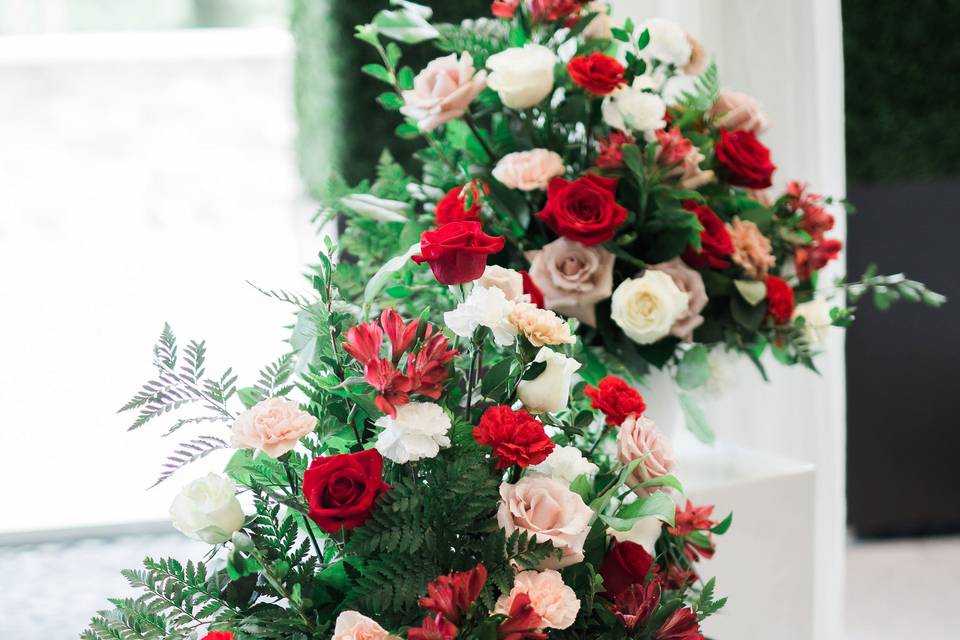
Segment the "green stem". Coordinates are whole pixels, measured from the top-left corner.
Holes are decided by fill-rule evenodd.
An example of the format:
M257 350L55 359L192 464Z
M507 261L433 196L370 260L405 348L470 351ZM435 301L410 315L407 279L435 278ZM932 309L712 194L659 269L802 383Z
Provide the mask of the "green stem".
M472 132L474 136L481 145L488 156L490 163L495 163L498 158L497 155L482 136L471 113L467 111L464 116L464 120Z

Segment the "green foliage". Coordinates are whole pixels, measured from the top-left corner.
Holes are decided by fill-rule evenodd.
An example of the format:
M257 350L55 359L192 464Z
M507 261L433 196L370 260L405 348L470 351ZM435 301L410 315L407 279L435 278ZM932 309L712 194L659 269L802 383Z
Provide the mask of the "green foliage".
M719 70L715 62L711 61L709 65L695 81L691 89L683 92L677 101L677 105L684 108L700 112L705 112L713 106L719 96L720 86Z

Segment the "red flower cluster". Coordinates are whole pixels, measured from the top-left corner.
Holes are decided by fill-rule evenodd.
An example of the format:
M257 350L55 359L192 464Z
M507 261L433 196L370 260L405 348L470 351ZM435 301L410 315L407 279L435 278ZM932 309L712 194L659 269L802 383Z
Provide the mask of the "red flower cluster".
M527 4L534 22L553 22L561 20L568 22L574 19L581 9L581 5L585 4L588 0L528 0ZM494 16L506 19L512 18L520 4L521 0L493 0L491 7L491 11Z
M382 480L383 458L375 448L356 453L327 456L314 459L303 477L302 491L308 503L310 518L326 533L337 533L342 528L353 529L364 524L373 508L377 498L392 488Z
M766 294L768 305L767 314L778 324L785 324L789 322L793 313L794 307L794 292L788 283L784 280L776 276L768 275L766 279Z
M543 424L528 414L524 409L514 410L507 406L496 406L487 408L473 432L473 437L480 445L492 447L494 455L497 459L497 469L501 469L514 465L526 467L543 462L553 450L555 445L544 430Z
M615 615L631 634L636 630L646 625L660 603L662 588L659 579L654 578L645 585L641 583L632 584L615 598L612 609Z
M227 631L212 631L205 635L202 640L233 640L234 636L233 632Z
M458 634L458 628L440 615L433 616L435 617L428 616L424 619L420 627L413 627L408 629L407 635L408 640L454 640Z
M696 251L692 246L688 246L683 255L683 260L692 267L699 269L708 266L715 269L720 269L732 266L728 258L734 251L733 243L724 223L714 211L706 204L699 204L693 201L686 201L682 204L684 209L696 215L703 228L700 235L701 241L701 251Z
M394 309L387 309L382 312L378 322L364 323L350 328L345 335L344 350L364 366L364 376L367 382L379 392L375 400L379 409L392 416L396 416L396 407L408 403L411 394L419 394L435 399L439 398L448 375L447 365L458 351L450 349L445 336L428 323L419 350L408 353L413 346L417 336L419 321L414 320L406 324ZM388 337L390 346L390 358L384 358L380 356L384 334ZM407 353L405 373L401 373L400 360Z
M795 248L794 257L798 278L802 280L809 280L813 273L823 268L831 261L837 258L842 248L842 241L835 239L826 238L818 242L805 246Z
M451 189L437 202L434 215L435 225L441 226L451 222L478 221L480 211L482 207L481 199L482 195L489 194L489 186L484 182L471 182L464 186L458 186ZM471 199L469 208L465 207L467 198Z
M477 599L487 579L487 571L484 564L480 563L470 570L438 577L427 585L427 596L418 600L420 607L442 616L447 620L455 624L459 624L472 605Z
M537 631L542 625L543 619L534 609L529 595L525 593L519 593L513 600L508 614L508 618L499 625L497 629L498 640L547 640L548 635Z
M643 584L653 565L653 558L641 545L628 541L615 543L602 562L599 572L603 579L606 597L613 601L633 584Z
M657 130L655 133L657 141L660 146L660 154L658 160L660 164L666 167L670 167L683 161L693 148L692 142L683 136L681 130L675 127L668 130Z
M713 505L696 506L688 500L683 509L676 507L675 516L675 525L668 529L671 535L683 537L695 531L709 530L718 523L711 518L714 507Z
M592 246L612 239L616 228L626 220L627 210L616 202L615 195L618 182L617 178L606 178L589 173L571 182L558 176L550 181L547 192L548 197L544 208L536 215L543 221L558 235L580 242L587 246Z
M696 615L690 608L685 607L677 610L669 616L654 636L654 640L704 640L704 636L700 633L699 622Z
M641 395L620 378L616 376L609 375L600 380L598 387L586 386L583 393L591 399L591 405L593 409L602 411L606 417L607 425L620 426L630 414L641 415L645 411L646 405Z
M421 236L421 253L411 258L418 264L428 262L437 281L447 285L464 283L478 279L485 269L487 256L502 251L505 242L504 238L491 236L484 233L479 222L474 221L448 222L434 230L424 231Z
M776 167L771 161L769 149L761 143L751 131L743 130L729 131L721 128L719 138L715 147L715 154L721 176L733 185L753 189L765 189L772 185L772 175Z
M605 169L618 169L623 167L622 146L626 144L631 144L635 142L634 138L626 133L614 130L606 137L598 140L598 156L596 160L597 167Z
M625 68L615 59L600 52L594 52L588 55L575 56L567 65L567 70L572 80L591 94L603 96L608 95L625 83Z
M787 186L787 205L790 210L802 212L803 218L800 224L801 228L809 234L812 240L809 244L796 248L794 257L798 277L802 280L808 280L812 274L825 266L832 260L837 258L842 248L842 241L835 239L824 238L825 233L833 228L836 219L825 208L822 196L808 192L806 184L792 181Z

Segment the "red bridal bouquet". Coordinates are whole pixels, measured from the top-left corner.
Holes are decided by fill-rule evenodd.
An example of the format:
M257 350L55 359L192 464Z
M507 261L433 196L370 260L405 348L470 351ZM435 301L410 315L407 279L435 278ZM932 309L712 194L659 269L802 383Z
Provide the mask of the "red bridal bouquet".
M422 141L416 174L384 154L375 182L350 187L334 180L324 204L324 216L346 215L348 223L340 245L356 266L337 272L337 285L353 300L420 313L429 276L424 261L440 283L459 285L482 277L476 268L481 253L489 253L489 264L514 270L524 276L524 293L569 320L585 346L575 355L595 382L608 370L620 372L632 383L652 369L666 369L684 393L707 384L721 354L731 352L749 357L765 376L761 358L768 350L779 362L815 368L814 358L832 327L846 327L853 320L854 303L869 292L881 308L898 299L940 305L944 298L902 275L880 276L872 269L859 281L822 282L821 271L839 256L843 244L830 233L847 204L825 198L797 180L774 192L777 161L762 139L769 122L756 98L721 86L718 72L697 40L678 25L660 18L615 22L604 3L569 0L505 0L492 3L491 15L457 25L430 23L431 9L399 0L358 29L357 37L373 46L382 60L362 70L389 85L379 102L404 117L396 135ZM440 52L423 70L403 66L399 43L431 42ZM453 293L437 290L427 295L435 311L450 303ZM701 424L697 435L711 437Z
M566 320L534 303L521 274L485 264L489 253L461 251L479 262L463 272L484 274L476 281L454 287L457 298L449 307L409 318L388 307L378 313L346 302L334 284L337 267L333 267L333 246L315 269L314 292L305 296L276 292L270 294L296 306L300 318L289 354L263 369L253 385L241 387L231 369L218 376L206 374L205 343L192 341L182 349L167 326L154 350L157 373L123 409L138 412L134 429L169 417L169 432L215 426L177 446L158 482L213 451L232 450L222 474L211 473L186 483L170 508L173 527L211 546L204 559L145 559L143 569L123 573L141 596L111 601L115 608L100 613L82 635L85 640L143 639L260 640L388 640L488 640L623 638L703 640L702 622L725 604L714 592L714 581L701 579L701 562L714 554L714 536L726 532L732 518L714 519L712 506L693 505L684 497L670 444L645 414L645 400L619 377L605 377L592 386L578 377L577 338ZM490 244L475 226L456 231L477 248ZM426 262L435 259L429 235L419 248Z

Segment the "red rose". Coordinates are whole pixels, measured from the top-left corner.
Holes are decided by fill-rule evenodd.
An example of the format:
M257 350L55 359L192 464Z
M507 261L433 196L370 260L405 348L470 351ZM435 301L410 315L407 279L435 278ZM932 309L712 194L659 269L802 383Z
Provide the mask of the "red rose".
M698 620L696 615L690 608L684 607L673 612L666 620L654 636L654 640L704 640L704 636L700 633Z
M630 414L642 415L647 407L641 395L620 378L616 376L608 375L599 382L598 387L588 386L584 389L584 394L591 399L591 408L601 410L605 415L607 424L617 426L623 423Z
M613 600L633 584L643 584L646 577L653 565L653 558L641 545L627 541L615 543L602 562L600 569L600 573L603 578L606 597Z
M563 237L580 242L588 247L613 239L615 229L626 220L627 210L616 202L614 197L618 182L617 178L605 178L589 173L573 181L558 177L551 180L548 186L548 198L543 210L537 214L554 232Z
M581 7L587 0L528 0L528 5L534 22L555 22L561 20L569 21L572 18L580 11ZM566 24L566 26L572 26L572 24Z
M594 52L587 56L577 56L570 60L567 66L568 72L575 83L595 95L608 95L625 82L624 74L626 70L616 59L599 52Z
M233 632L227 631L213 631L205 635L202 640L233 640L234 636Z
M772 175L777 167L771 162L769 149L758 140L754 133L746 130L729 131L722 129L715 147L715 153L720 174L731 185L754 189L764 189L772 186Z
M784 280L776 276L768 275L765 282L766 286L766 293L768 305L768 316L774 319L777 324L785 324L790 321L794 308L794 292L788 283Z
M731 262L727 259L734 251L733 243L724 223L709 206L691 201L687 201L682 204L684 209L695 214L703 227L700 235L701 241L701 248L699 252L688 246L683 256L683 260L691 266L698 269L708 266L715 269L725 268L731 266Z
M481 182L479 188L476 182L471 182L464 186L458 186L451 189L437 202L434 217L436 226L441 226L450 222L467 221L478 221L481 208L481 196L489 193L489 186ZM465 208L465 202L468 196L471 202L469 209Z
M531 416L523 408L515 411L508 406L495 406L487 409L473 431L473 437L479 444L492 447L494 455L497 459L497 468L502 469L515 464L521 467L525 467L543 462L556 446L546 433L543 424Z
M428 262L434 275L438 282L449 285L473 281L481 276L485 268L487 255L499 252L504 246L504 238L486 235L477 221L450 222L434 230L422 232L420 253L412 258L417 264Z
M377 498L391 488L382 479L383 460L378 450L370 449L355 453L315 458L304 474L302 490L309 507L309 516L324 532L335 534L342 528L353 529L364 524L373 508Z
M599 153L596 162L597 167L607 169L618 169L623 167L622 146L625 144L631 144L635 142L634 138L628 134L614 130L606 138L601 138L598 142L598 149Z
M522 279L522 292L530 296L530 301L539 308L545 308L545 304L544 297L542 292L530 276L528 271L520 270L519 272Z

